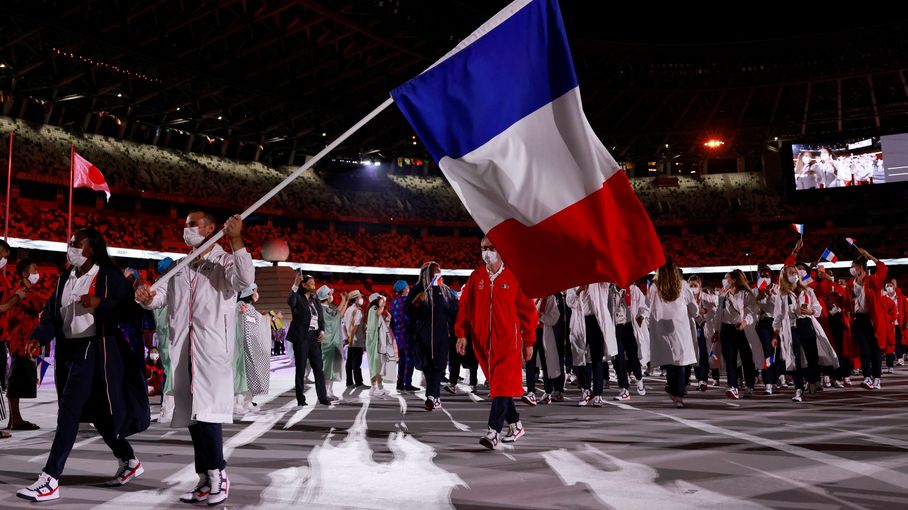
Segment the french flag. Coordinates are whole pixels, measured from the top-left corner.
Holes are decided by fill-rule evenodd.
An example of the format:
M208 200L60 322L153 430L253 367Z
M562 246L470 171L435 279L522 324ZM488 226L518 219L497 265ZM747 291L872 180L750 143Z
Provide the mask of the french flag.
M767 369L769 368L773 365L774 361L774 355L769 356L771 357L765 357L762 369Z
M826 248L821 256L821 259L834 263L838 262L838 258L832 251L827 248L827 250Z
M624 173L590 127L583 111L576 74L558 5L555 0L517 0L484 24L428 70L392 91L392 97L439 166L478 226L488 235L529 296L540 297L580 284L609 280L622 288L666 261L653 225Z
M804 224L792 224L793 229L800 235L803 236L804 232Z

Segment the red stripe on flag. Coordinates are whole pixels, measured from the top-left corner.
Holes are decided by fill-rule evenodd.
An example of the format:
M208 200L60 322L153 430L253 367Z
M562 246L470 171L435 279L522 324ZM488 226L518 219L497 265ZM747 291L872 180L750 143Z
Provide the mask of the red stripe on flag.
M531 297L542 297L579 285L595 282L608 281L623 287L664 264L665 258L653 225L641 203L633 191L625 172L618 171L604 183L601 189L534 226L526 226L513 219L507 220L494 227L488 234L505 263L513 271L525 293Z

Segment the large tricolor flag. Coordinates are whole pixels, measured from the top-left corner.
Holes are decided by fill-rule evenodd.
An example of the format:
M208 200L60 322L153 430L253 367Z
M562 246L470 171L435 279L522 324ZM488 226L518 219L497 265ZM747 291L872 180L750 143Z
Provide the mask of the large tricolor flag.
M72 164L73 166L73 188L86 187L96 191L104 191L106 195L106 199L109 201L111 195L109 187L103 175L97 167L74 151Z
M477 224L488 235L529 296L541 297L576 285L607 280L623 287L664 263L664 255L653 226L624 173L594 133L583 112L576 73L556 0L517 0L508 6L467 38L430 69L392 91L392 97L436 161Z

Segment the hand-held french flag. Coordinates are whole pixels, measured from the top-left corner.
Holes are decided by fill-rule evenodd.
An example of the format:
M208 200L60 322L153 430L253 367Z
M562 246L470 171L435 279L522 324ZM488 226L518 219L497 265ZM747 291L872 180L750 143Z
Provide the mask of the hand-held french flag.
M802 237L803 237L804 233L804 224L792 224L793 229Z
M625 175L592 130L583 112L578 84L561 16L556 0L517 0L475 31L433 67L391 92L396 104L413 127L480 228L485 231L530 297L541 297L576 285L609 280L622 287L665 262L653 225Z
M832 251L827 248L828 249L825 249L821 256L821 259L824 260L834 263L838 262L838 258Z

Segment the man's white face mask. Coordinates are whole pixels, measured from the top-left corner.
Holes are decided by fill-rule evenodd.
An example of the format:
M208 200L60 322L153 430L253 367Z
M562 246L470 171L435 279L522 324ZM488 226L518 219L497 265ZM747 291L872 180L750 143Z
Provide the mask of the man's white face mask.
M482 258L485 263L490 265L494 264L499 261L499 256L496 250L482 250Z
M196 227L185 227L183 233L183 240L190 248L194 248L200 245L204 241L205 237L201 235L199 231L199 227L195 226Z

